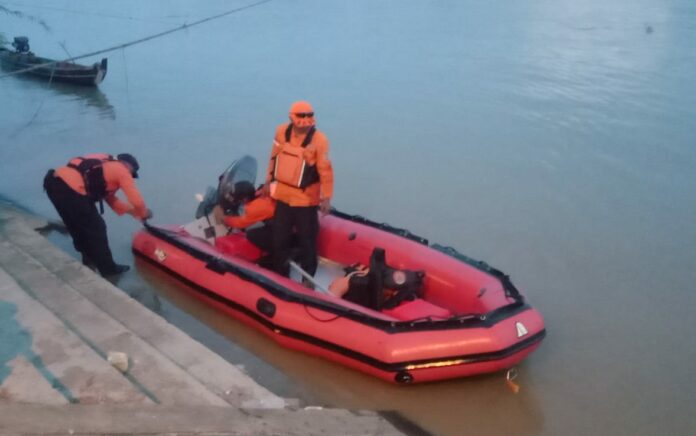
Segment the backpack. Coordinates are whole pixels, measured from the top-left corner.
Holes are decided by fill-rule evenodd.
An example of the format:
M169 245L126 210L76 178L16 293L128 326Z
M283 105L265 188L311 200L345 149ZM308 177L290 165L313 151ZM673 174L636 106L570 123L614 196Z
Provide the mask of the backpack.
M350 276L348 283L348 290L342 298L355 303L379 311L383 309L393 309L405 301L411 301L419 297L425 274L422 270L413 271L393 268L386 263L386 254L384 249L375 246L371 255L369 269L367 274L354 274ZM354 265L345 270L349 274L356 269Z
M87 196L94 201L101 201L107 196L107 188L103 170L103 166L104 162L113 161L117 160L108 154L106 158L84 158L80 157L80 162L76 165L71 162L68 166L77 170L82 176Z

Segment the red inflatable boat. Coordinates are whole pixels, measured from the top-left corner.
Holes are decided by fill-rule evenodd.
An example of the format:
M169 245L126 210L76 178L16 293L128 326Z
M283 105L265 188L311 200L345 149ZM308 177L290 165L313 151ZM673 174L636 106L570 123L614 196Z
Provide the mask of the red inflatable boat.
M433 244L404 230L335 211L320 219L318 249L321 261L316 281L334 279L344 273L341 267L358 263L369 265L374 271L379 264L391 271L417 272L419 279L418 290L395 304L386 304L379 288L388 285L377 280L371 282L370 291L375 293L373 305L361 305L307 288L294 279L283 277L257 264L260 252L240 233L216 237L207 229L204 237L193 236L189 226L147 226L134 236L133 249L135 253L192 286L199 296L234 317L262 331L282 345L324 357L394 383L412 383L446 379L504 370L515 365L537 348L545 335L544 323L539 313L528 304L506 275L482 262L473 260L448 247Z

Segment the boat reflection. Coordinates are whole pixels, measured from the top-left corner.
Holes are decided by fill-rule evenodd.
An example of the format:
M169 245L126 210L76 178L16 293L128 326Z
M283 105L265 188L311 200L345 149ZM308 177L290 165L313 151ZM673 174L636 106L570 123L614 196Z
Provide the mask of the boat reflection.
M43 88L54 94L68 99L74 101L82 103L86 106L91 108L95 108L100 118L116 120L116 111L113 105L109 101L106 95L97 87L88 87L66 83L56 82L47 83L45 79L37 77L25 75L16 75L11 78L15 80L25 88ZM6 67L3 66L2 71L12 71Z

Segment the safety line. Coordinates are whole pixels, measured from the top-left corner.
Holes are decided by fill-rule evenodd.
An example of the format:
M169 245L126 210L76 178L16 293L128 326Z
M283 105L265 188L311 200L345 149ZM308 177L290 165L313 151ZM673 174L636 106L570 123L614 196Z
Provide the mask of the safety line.
M29 20L30 21L35 22L42 26L46 31L51 32L51 28L47 25L45 21L32 15L23 13L23 12L15 10L11 10L7 8L0 4L0 12L3 12L9 15L13 15L20 18Z
M54 61L35 65L31 67L0 75L0 79L22 73L45 67L62 62L69 62L121 49L179 31L184 30L203 23L224 17L231 14L255 7L275 0L262 0L257 2L231 10L209 17L196 21L190 24L184 24L175 28L171 29L152 35L133 41L118 45L108 48L77 56L60 61Z
M48 96L44 95L38 107L33 115L29 121L24 125L18 128L16 131L9 135L9 139L13 139L21 133L33 123L37 117L43 106ZM46 89L50 88L53 81L55 70L55 64L51 70L51 73Z
M143 18L101 13L97 12L81 11L47 6L43 6L32 4L9 2L3 1L3 4L17 6L24 8L30 8L47 10L91 16L97 16L109 18L128 20L133 20L166 23L170 23L171 19L168 21L162 18Z

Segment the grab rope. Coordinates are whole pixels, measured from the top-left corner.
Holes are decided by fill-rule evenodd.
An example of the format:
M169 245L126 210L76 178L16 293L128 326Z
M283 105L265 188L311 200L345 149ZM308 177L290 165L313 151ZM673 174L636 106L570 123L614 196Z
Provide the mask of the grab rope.
M254 3L240 7L212 16L199 20L189 24L185 23L175 28L168 30L132 41L100 50L58 61L53 61L18 70L0 75L0 79L22 73L49 66L54 65L60 62L73 62L73 61L125 48L183 30L217 19L239 12L259 6L265 3L268 3L274 0L261 0Z

